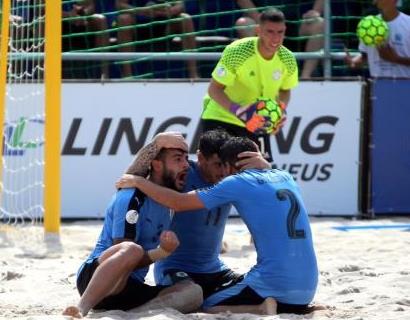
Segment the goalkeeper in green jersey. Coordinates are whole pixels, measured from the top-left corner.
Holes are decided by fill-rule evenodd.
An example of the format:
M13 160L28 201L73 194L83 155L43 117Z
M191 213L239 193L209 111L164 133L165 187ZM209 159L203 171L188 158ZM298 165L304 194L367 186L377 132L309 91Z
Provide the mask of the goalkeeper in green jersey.
M298 70L296 61L292 52L283 46L286 28L284 15L281 11L274 9L267 9L260 16L257 31L258 37L249 37L238 40L227 46L213 72L207 95L205 97L201 122L204 132L217 128L223 128L234 136L245 136L250 138L258 144L261 151L269 161L272 161L270 142L270 136L264 129L264 124L256 121L256 107L258 99L270 99L278 101L285 108L290 99L291 89L298 84ZM247 129L255 126L246 125L253 122L261 126L252 132ZM273 132L274 135L284 124L285 116Z

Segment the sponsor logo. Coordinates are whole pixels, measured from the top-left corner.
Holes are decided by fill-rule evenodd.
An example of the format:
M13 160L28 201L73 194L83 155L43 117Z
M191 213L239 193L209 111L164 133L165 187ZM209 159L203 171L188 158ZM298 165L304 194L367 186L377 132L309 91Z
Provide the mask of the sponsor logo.
M135 126L131 118L103 118L94 137L90 133L86 141L80 137L89 131L82 118L73 118L67 132L63 138L62 151L62 156L82 156L89 155L93 156L106 154L112 156L119 154L120 145L124 145L129 149L129 154L134 155L150 140L149 132L163 132L176 125L186 129L191 123L192 119L188 117L174 117L166 119L156 127L153 127L153 118L146 117L140 125ZM300 137L299 145L303 152L312 155L324 154L330 151L335 135L335 128L340 118L333 116L324 116L316 117L302 127L302 117L298 116L288 119L285 129L278 132L273 138L276 142L279 154L290 154L292 148ZM23 155L25 150L44 146L44 141L40 139L28 139L25 131L29 131L29 126L44 125L44 120L22 118L16 123L6 124L3 142L5 147L3 151L5 155ZM201 130L197 124L192 140L189 153L195 154ZM183 133L186 137L188 133Z
M116 125L113 118L104 118L100 124L100 128L94 137L89 136L88 143L78 137L88 131L87 123L83 124L83 119L79 118L73 119L63 144L62 155L79 156L89 155L94 156L103 154L112 155L117 155L121 144L126 144L131 155L136 154L149 140L148 133L154 129L155 133L166 131L170 127L177 125L184 127L188 127L192 119L185 117L174 117L164 121L157 129L152 127L153 118L145 118L142 124L138 127L134 126L131 118L124 118L116 119L117 123ZM331 148L335 135L334 128L339 120L336 116L321 116L314 119L307 123L305 127L302 126L302 117L295 117L288 119L285 130L280 131L273 137L275 138L279 154L289 154L292 148L297 142L297 137L300 136L300 147L303 152L312 155L328 153ZM197 126L190 147L189 153L195 154L200 132L199 126ZM139 131L139 135L135 134Z
M274 80L278 80L280 79L282 74L280 70L275 70L272 74L272 79Z
M180 131L184 133L184 128L188 128L193 120L188 117L177 116L165 119L154 127L152 117L145 118L137 126L131 118L103 118L94 136L90 133L85 141L82 137L89 131L86 119L78 118L73 118L63 139L62 148L62 156L94 156L105 155L114 156L125 153L119 148L122 146L129 150L130 156L135 154L150 140L151 132L155 133L166 131L175 126L181 127ZM285 128L277 133L272 139L272 146L277 148L276 153L281 155L292 154L292 148L298 147L307 155L322 155L331 152L333 143L336 133L335 128L340 118L333 116L323 116L317 117L302 125L302 117L296 116L288 120ZM40 119L21 118L13 123L6 123L3 141L3 156L22 156L30 149L38 148L44 145L44 141L30 138L34 130L40 131L38 125L44 127L44 121ZM278 168L289 171L294 177L304 181L325 181L329 179L334 168L334 164L330 161L326 162L319 161L318 163L277 163ZM190 153L195 154L201 130L197 124L190 142ZM188 129L183 135L187 136ZM171 219L174 213L170 212Z
M133 119L129 118L103 118L94 136L88 128L88 123L81 118L73 118L63 142L62 155L79 156L90 155L95 156L100 155L105 153L111 156L119 154L120 145L127 145L130 155L135 155L145 144L149 142L149 133L154 130L154 135L160 132L166 131L170 128L180 127L180 131L186 136L183 132L190 124L192 120L188 117L177 116L166 119L156 127L153 127L154 117L148 117L142 120L138 127L134 125ZM189 153L194 154L196 151L201 130L197 126L190 148ZM87 143L79 137L87 134ZM92 141L92 145L87 145L89 141ZM94 122L98 120L90 119Z
M4 126L3 147L3 156L22 156L30 149L35 149L40 147L44 145L44 119L37 117L31 118L21 117L16 121L6 122Z
M126 221L130 224L136 224L138 220L138 212L135 210L129 210L126 214Z
M216 69L216 74L220 77L225 77L226 75L226 70L225 68L221 66L222 67L218 67L217 71Z

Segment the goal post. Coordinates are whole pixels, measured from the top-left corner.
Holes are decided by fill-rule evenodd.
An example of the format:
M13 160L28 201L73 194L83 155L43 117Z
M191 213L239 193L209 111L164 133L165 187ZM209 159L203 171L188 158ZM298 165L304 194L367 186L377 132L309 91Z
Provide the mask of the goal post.
M61 195L61 159L60 155L61 133L61 66L61 32L62 10L61 0L54 0L52 1L45 1L46 5L45 26L45 113L46 117L45 122L45 170L44 174L45 186L44 202L45 206L44 219L45 232L58 233L60 225Z
M61 160L60 149L61 140L61 30L62 8L61 0L30 0L26 1L2 0L2 9L0 64L0 122L2 137L0 157L0 223L8 225L25 225L27 221L32 225L37 225L42 222L45 233L59 233L60 225L61 195Z
M9 28L9 19L5 18L10 16L10 0L3 0L2 7L1 35L0 48L0 132L4 133L5 105L6 82L7 80L7 60L8 50ZM0 156L0 164L4 163L3 162L4 146L2 142ZM0 201L2 200L3 184L4 183L0 183L1 192L0 195ZM3 181L2 170L0 170L0 181ZM2 141L4 135L2 134Z

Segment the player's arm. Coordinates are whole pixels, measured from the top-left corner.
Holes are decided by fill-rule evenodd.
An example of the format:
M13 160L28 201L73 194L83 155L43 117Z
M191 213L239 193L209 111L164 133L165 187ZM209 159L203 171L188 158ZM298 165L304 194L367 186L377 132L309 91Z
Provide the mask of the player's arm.
M210 97L214 100L220 105L229 111L231 106L231 105L235 103L229 99L224 90L225 90L225 85L218 82L214 79L211 79L208 89L208 93Z
M139 261L135 267L135 270L146 267L155 262L164 259L173 253L179 245L179 240L175 233L171 231L163 231L160 236L160 243L158 247L150 250L144 251L144 254ZM134 241L131 239L114 239L113 243L116 244L127 241Z
M280 105L283 111L285 110L290 101L291 95L291 89L297 86L299 82L298 68L296 58L292 53L290 61L284 65L286 66L286 71L277 96L276 98Z
M211 81L208 90L208 95L220 105L229 111L241 120L245 124L247 129L252 132L255 132L255 130L264 130L264 126L266 122L266 120L255 117L257 108L258 102L252 104L247 106L242 106L231 101L224 91L225 85L222 84L211 78ZM256 125L253 124L256 123Z
M144 268L157 261L164 259L173 253L179 245L179 241L175 233L171 231L163 231L160 236L160 243L158 247L144 252L144 255L138 263L135 269Z
M134 242L138 237L140 225L138 222L138 218L139 214L138 209L131 205L135 200L135 194L132 192L123 190L117 193L113 209L112 224L111 236L113 240L114 245L124 242ZM160 259L162 259L168 256L178 247L179 243L178 239L174 232L170 231L163 231L160 236L160 243L157 248L146 251L134 269L145 267L154 262Z
M278 96L278 98L279 102L284 103L285 106L287 106L290 100L291 94L291 90L280 90Z
M129 167L127 168L126 173L144 177L148 175L151 163L155 158L159 152L162 148L172 148L186 150L188 149L187 145L184 138L181 133L177 132L165 132L157 134L151 142L139 150Z
M224 90L226 86L212 78L208 89L208 93L210 97L223 107L234 114L243 121L245 122L250 119L253 113L255 112L256 108L254 105L248 106L241 106L232 101L226 94ZM248 110L251 112L246 112Z
M116 183L116 187L121 188L136 187L157 202L176 211L181 211L201 209L204 208L204 204L200 200L195 191L192 191L188 193L180 193L168 188L163 187L153 183L149 181L144 178L132 175L124 174Z

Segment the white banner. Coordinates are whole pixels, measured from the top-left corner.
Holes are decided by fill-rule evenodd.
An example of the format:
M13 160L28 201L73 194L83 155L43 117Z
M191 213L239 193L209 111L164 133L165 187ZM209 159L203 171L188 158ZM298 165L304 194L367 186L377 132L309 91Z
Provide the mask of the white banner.
M274 161L277 167L289 171L295 178L301 187L305 202L310 214L321 215L358 215L360 137L362 86L361 82L302 82L292 93L291 102L288 108L288 120L283 129L278 135L272 138Z
M124 171L139 148L148 142L158 131L177 130L185 134L190 146L191 153L195 152L198 135L197 129L202 105L202 98L207 89L207 83L112 83L108 84L63 84L62 172L62 217L93 217L102 216L111 196L115 191L114 182ZM303 82L292 93L291 103L288 108L288 121L280 134L271 138L275 164L280 168L288 170L299 182L310 214L341 215L356 215L358 211L358 177L361 95L362 84L358 82Z

